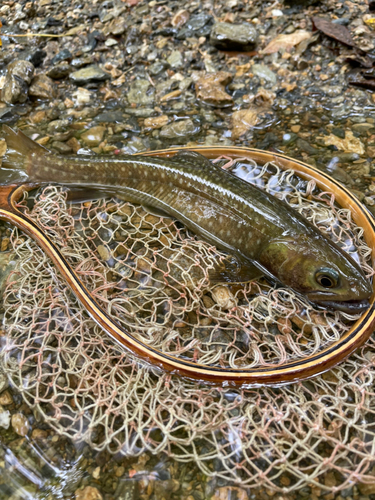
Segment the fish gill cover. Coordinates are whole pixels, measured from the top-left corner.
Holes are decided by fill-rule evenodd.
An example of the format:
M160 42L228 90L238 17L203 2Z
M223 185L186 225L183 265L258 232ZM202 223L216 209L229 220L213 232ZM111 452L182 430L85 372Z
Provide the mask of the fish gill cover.
M146 450L155 454L164 452L180 461L195 461L204 473L252 487L263 485L278 491L295 491L310 483L331 490L320 483L319 478L329 470L341 473L342 481L335 490L343 489L355 481L372 482L374 477L372 473L375 406L375 344L373 339L338 367L314 379L277 388L217 387L171 375L141 363L108 338L86 313L49 260L32 240L14 229L11 242L17 257L16 267L8 279L4 297L6 335L1 356L7 374L29 405L36 406L43 417L57 432L78 441L86 441L93 449L139 455ZM317 352L341 337L358 317L339 312L320 312L285 288L274 288L264 280L236 286L211 286L207 271L227 256L191 234L176 220L150 215L140 207L114 199L68 205L63 188L48 187L19 203L60 248L63 254L101 305L135 336L165 352L211 366L228 367L270 367ZM236 164L235 173L284 199L358 260L368 278L374 274L370 264L370 251L363 238L363 230L355 226L348 210L337 207L331 194L319 192L313 182L302 181L291 171L282 172L276 165Z

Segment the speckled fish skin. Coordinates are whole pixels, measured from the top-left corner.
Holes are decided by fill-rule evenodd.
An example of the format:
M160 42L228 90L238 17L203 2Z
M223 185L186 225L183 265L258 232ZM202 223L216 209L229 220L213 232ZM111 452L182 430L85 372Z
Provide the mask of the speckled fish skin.
M36 144L21 133L16 133L7 126L6 131L8 145L23 155L23 168L31 182L57 182L67 186L83 186L100 189L114 194L119 193L129 201L156 207L181 221L190 229L212 244L236 256L239 260L255 264L263 271L316 303L350 312L358 312L368 307L368 299L372 292L371 287L357 263L294 210L282 201L214 165L198 153L184 152L171 159L146 157L122 156L118 158L66 156L57 156ZM321 286L316 277L321 270L339 278L335 287ZM9 156L8 165L13 166Z

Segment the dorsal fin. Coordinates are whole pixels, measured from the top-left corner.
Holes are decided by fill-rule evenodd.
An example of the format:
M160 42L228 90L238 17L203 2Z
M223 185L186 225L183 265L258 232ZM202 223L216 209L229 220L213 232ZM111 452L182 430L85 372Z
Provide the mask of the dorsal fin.
M5 134L6 143L9 148L13 149L19 153L26 156L33 153L38 154L45 154L51 152L25 135L22 131L18 130L17 132L8 126L3 124L3 130Z
M188 150L189 151L180 151L173 156L171 160L188 165L193 167L202 168L202 167L212 169L210 170L217 168L217 166L209 161L206 157L201 154L197 152Z

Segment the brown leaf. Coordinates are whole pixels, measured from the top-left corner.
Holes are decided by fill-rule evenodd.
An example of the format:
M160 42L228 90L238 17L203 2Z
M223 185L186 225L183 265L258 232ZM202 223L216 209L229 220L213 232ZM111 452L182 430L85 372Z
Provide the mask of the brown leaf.
M348 29L344 26L339 24L335 24L323 18L317 17L316 16L311 19L316 29L320 31L329 37L334 39L348 46L354 47L355 45L354 41Z
M271 54L276 52L281 49L287 50L288 51L303 41L311 37L312 33L304 30L298 30L292 34L286 35L282 35L284 34L279 35L269 43L266 47L262 52L264 54Z

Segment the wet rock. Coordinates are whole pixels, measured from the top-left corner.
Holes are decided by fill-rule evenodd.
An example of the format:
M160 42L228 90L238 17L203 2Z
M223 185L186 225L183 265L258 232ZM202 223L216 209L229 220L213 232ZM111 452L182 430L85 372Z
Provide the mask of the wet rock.
M63 49L54 56L51 62L53 66L63 61L69 60L70 61L73 57L73 56L69 49Z
M183 60L181 52L177 50L176 50L171 53L171 55L167 58L167 62L171 67L172 68L178 68L182 66L183 62Z
M186 138L196 134L200 131L200 125L196 124L190 119L183 119L185 120L180 120L167 125L162 128L160 134L160 138L172 140L177 140Z
M28 87L26 82L17 76L7 75L2 91L1 96L2 101L8 104L22 103L26 101L27 97Z
M360 155L364 154L365 150L364 144L362 143L360 139L354 136L352 131L348 130L345 133L345 138L341 139L332 133L328 136L324 136L324 142L326 146L333 145L337 147L340 150L344 151L348 153L357 153Z
M78 500L103 500L103 498L100 492L96 487L88 486L87 487L75 491L75 499Z
M358 486L359 490L362 495L371 495L375 494L375 480L373 483L369 484L358 484Z
M60 119L62 120L55 120L51 121L48 125L47 130L49 134L54 134L57 132L61 132L65 130L68 126L69 124L69 120L65 119Z
M100 144L102 142L106 128L103 126L96 126L91 128L85 132L81 135L81 139L89 146L96 146Z
M8 429L10 425L11 419L9 410L5 410L4 408L0 407L0 427L2 427L6 429Z
M124 17L120 17L113 19L106 30L108 33L116 36L121 35L124 33L127 28L126 22Z
M374 124L373 124L365 122L363 123L357 123L352 125L352 129L360 134L364 135L369 131L374 128Z
M255 109L251 109L239 110L233 113L232 118L232 139L238 139L247 132L258 123L259 119L258 118L258 113Z
M169 119L167 115L161 115L163 116L152 117L145 119L144 124L144 126L148 129L157 129L162 127L168 124Z
M104 81L110 78L110 76L102 70L99 66L95 65L91 65L83 68L70 74L70 78L74 83L79 85L86 84L91 82L100 81Z
M58 93L57 88L52 79L47 76L43 74L40 74L33 78L29 90L29 95L42 99L49 99L57 97Z
M133 81L130 87L130 90L127 95L128 101L133 104L145 105L153 103L155 90L150 84L149 80L140 79Z
M171 22L172 26L179 28L183 26L187 22L190 17L189 13L186 9L182 9L175 14Z
M7 123L17 118L17 115L13 107L5 107L0 109L0 123Z
M208 104L218 107L225 107L233 104L233 99L225 90L225 86L231 82L232 78L232 74L230 73L221 71L213 74L209 74L201 78L197 81L195 86L197 98Z
M12 414L11 421L12 427L15 432L19 435L22 436L26 436L28 432L29 428L29 423L26 417L26 416L21 413L17 413L13 415Z
M69 63L64 61L52 67L47 73L48 76L53 79L62 79L69 75L73 70L70 65Z
M114 495L117 500L138 500L139 498L139 483L136 481L132 481L126 480L128 481L121 481L118 486Z
M151 76L155 76L162 72L163 71L168 68L169 64L165 61L160 61L158 60L149 67L149 72Z
M22 60L16 60L9 64L7 68L8 74L13 76L17 76L23 80L28 84L30 84L34 71L34 67L32 63L28 61Z
M264 79L264 80L273 84L277 83L277 79L276 74L265 65L263 64L254 64L251 69L252 73L260 78Z
M53 141L52 144L52 148L61 154L68 154L72 153L73 150L72 149L67 143L59 141Z
M30 82L34 72L34 65L28 61L22 60L16 60L9 64L7 68L7 73L1 94L1 100L7 104L24 103L27 99L28 85Z
M179 31L177 35L177 39L183 39L193 37L209 36L212 26L213 17L211 15L204 13L199 13L201 14L194 15L188 20L183 28Z
M124 115L122 111L118 110L115 110L111 111L105 111L99 114L95 117L95 121L99 122L112 123L122 123L124 120Z
M253 50L256 44L258 35L256 29L251 25L246 23L244 24L234 24L223 22L219 22L213 26L210 37L210 43L217 48L221 50L237 50L248 51Z
M154 109L152 108L126 108L124 109L125 113L136 116L137 117L141 117L146 118L152 116L154 113Z
M36 49L38 50L26 50L18 54L18 59L28 61L33 64L34 67L41 65L44 59L47 55L46 51L44 50Z

